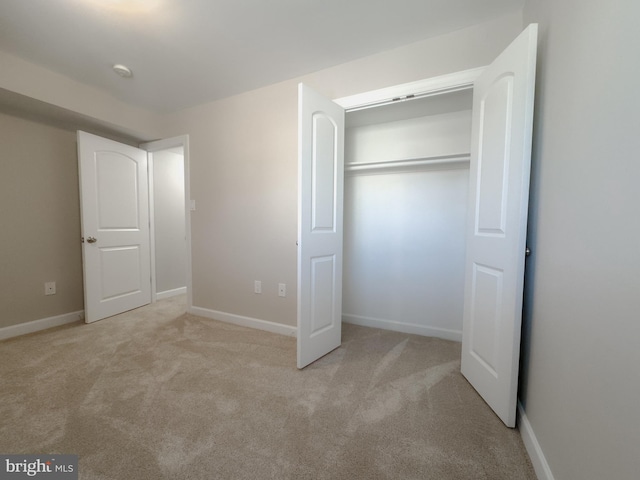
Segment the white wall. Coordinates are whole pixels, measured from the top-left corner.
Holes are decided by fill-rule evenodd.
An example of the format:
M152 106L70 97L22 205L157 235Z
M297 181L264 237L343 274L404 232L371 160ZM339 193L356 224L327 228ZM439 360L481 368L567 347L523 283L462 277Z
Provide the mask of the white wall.
M640 77L639 32L640 2L630 0L526 0L524 21L541 23L529 237L533 254L527 261L525 313L521 396L529 421L556 480L637 479L640 468L640 315L637 307L640 294L640 160L640 91L637 84Z
M510 15L500 19L328 69L310 75L183 111L166 117L164 137L188 133L190 137L191 179L192 198L196 199L197 209L192 215L193 296L195 305L204 309L291 325L296 325L297 219L297 82L303 81L333 99L369 90L422 79L489 64L522 30L521 15ZM280 281L289 285L287 298L277 297L277 285ZM263 293L259 295L253 293L253 280L263 280Z
M153 152L153 200L156 291L158 293L167 292L186 287L186 263L187 259L186 250L185 212L184 169L184 157L182 153L166 150Z

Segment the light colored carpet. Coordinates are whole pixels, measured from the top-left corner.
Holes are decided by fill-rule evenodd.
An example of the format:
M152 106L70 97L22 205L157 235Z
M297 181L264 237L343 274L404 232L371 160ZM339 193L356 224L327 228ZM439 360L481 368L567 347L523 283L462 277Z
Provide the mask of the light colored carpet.
M343 327L343 346L300 372L295 367L295 339L222 323L185 314L182 296L89 325L75 324L0 342L0 453L78 453L82 480L232 479L536 479L517 430L505 428L459 373L460 345L454 342L349 325Z

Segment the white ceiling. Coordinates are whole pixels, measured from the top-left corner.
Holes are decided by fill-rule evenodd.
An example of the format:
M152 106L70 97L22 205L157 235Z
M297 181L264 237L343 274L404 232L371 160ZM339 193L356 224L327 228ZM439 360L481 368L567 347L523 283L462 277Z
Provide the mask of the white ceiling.
M525 0L0 0L0 49L89 85L105 90L120 100L159 112L173 111L257 88L492 19L521 9ZM117 62L132 68L134 76L130 79L119 78L110 68Z

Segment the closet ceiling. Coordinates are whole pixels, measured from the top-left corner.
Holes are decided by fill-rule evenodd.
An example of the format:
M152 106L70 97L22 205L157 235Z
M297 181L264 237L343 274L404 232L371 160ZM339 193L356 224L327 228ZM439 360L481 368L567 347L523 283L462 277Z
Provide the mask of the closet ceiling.
M462 28L520 10L525 0L55 0L1 0L0 5L0 50L103 90L123 101L159 112L167 112L222 98ZM110 68L117 63L125 64L134 72L131 79L120 78Z

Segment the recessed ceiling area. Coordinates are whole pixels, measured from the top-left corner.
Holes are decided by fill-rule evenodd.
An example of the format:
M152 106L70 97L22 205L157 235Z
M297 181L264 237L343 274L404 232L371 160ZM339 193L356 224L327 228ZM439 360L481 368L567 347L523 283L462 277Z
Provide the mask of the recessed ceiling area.
M1 0L0 5L0 50L104 91L122 101L157 112L169 112L230 96L463 28L521 10L524 0L191 0ZM112 73L113 64L123 64L135 72L133 77L124 79Z

